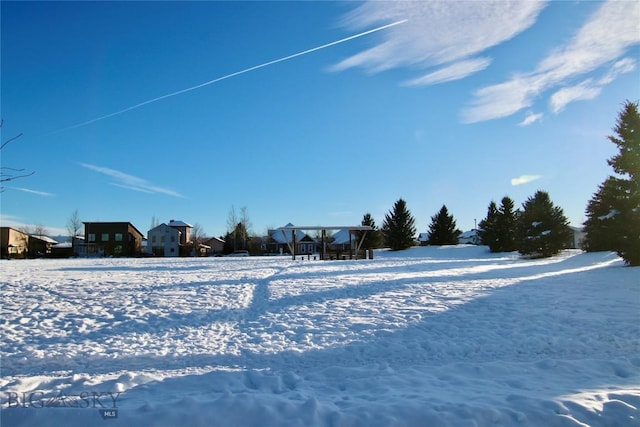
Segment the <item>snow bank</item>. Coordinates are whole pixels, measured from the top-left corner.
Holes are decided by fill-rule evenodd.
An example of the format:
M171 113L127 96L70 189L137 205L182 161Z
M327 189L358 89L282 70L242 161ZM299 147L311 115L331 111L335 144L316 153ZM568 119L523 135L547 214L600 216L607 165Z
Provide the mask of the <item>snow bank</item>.
M1 343L2 426L116 425L175 426L450 426L479 425L528 426L640 425L640 269L625 267L616 254L568 251L552 259L522 260L515 254L490 254L485 247L463 246L414 248L402 252L378 251L374 260L317 262L274 257L234 259L124 259L3 261Z

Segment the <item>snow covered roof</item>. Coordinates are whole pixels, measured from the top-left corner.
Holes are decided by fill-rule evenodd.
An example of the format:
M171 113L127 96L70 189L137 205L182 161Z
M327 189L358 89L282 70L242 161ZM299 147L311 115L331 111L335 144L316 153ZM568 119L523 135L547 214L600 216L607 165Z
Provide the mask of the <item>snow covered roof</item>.
M150 230L149 229L150 233L152 231L165 229L166 231L175 232L179 233L180 231L173 227L164 223L162 223L158 225Z
M38 239L47 243L53 244L57 244L58 242L55 240L47 236L41 235L30 235L30 237L37 239Z
M224 240L217 237L212 237L205 240L208 242L216 241L221 243L225 243L225 241Z
M284 231L284 232L280 229L268 230L268 232L270 237L278 243L283 244L291 242L291 235L292 237L291 231ZM296 241L301 241L307 234L300 230L295 230ZM294 225L290 223L283 227L294 227Z
M460 236L461 240L463 238L471 238L476 236L477 234L477 230L473 229L471 230L470 230L463 232Z
M340 230L333 234L333 243L336 244L345 244L349 243L350 239L350 235L349 230L345 229L341 230ZM357 239L356 237L352 236L351 237L351 241L356 241Z
M171 220L168 225L171 227L190 227L192 228L193 226L189 224L179 220Z

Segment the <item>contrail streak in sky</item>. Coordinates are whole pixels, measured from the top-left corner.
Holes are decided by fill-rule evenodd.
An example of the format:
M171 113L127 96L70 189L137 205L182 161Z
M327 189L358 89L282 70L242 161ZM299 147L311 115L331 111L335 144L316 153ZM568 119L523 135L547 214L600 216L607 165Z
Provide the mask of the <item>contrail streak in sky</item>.
M348 41L404 23L409 19L405 19L357 34L332 42L290 55L223 76L197 85L147 100L121 110L96 118L68 127L52 132L57 133L81 127L130 111L155 102L171 97L195 90L227 79L278 63L282 62Z

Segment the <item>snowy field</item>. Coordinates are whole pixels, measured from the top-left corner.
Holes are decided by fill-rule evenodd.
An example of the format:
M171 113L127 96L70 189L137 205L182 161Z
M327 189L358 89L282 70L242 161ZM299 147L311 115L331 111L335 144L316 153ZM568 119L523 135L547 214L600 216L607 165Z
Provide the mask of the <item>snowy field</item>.
M0 261L2 287L1 346L1 426L365 426L640 426L640 268L627 268L615 254L569 251L552 259L522 260L515 254L490 254L485 247L458 246L443 248L415 248L400 252L376 252L374 260L346 261L294 261L284 257L148 259L100 259Z

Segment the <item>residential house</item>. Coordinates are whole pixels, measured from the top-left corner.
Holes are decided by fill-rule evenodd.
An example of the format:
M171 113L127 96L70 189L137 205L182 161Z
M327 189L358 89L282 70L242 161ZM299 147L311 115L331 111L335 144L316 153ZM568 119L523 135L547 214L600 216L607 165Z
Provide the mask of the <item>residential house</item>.
M59 242L47 236L41 235L30 235L29 238L29 244L28 242L30 256L35 257L41 257L50 256L52 251L53 246Z
M347 257L352 260L357 248L358 239L357 232L346 229L342 229L334 233L331 237L327 249L327 255L330 259L334 257L338 259ZM365 258L365 254L362 250L358 256L360 258Z
M418 244L421 246L427 246L429 243L429 233L423 232L425 233L419 233L418 238Z
M479 244L479 237L476 229L472 229L465 232L464 232L460 235L458 240L459 244Z
M59 242L49 237L44 235L31 235L21 231L8 227L0 227L0 256L3 258L30 258L50 256L52 247Z
M170 257L176 257L180 255L180 249L181 233L178 228L172 227L164 223L163 223L148 231L147 236L147 253L157 256Z
M289 245L293 243L294 235L296 246L295 250L297 254L303 255L317 253L318 249L318 242L313 238L301 230L295 230L295 235L291 232L278 229L269 229L264 249L267 254L279 254L290 253ZM294 226L290 223L284 227L292 227Z
M331 241L328 248L332 251L343 252L347 252L355 250L357 242L357 237L347 229L343 229L336 232L331 236Z
M0 227L0 258L6 259L11 258L26 258L29 253L29 235L16 229L9 227Z
M209 247L209 252L205 255L218 255L223 253L225 241L221 239L216 237L212 237L204 241L203 244Z
M77 256L82 257L86 256L86 246L84 243L84 238L80 236L72 237L73 243L69 241L58 243L51 247L51 257L56 258L68 258Z
M87 256L103 256L124 257L141 256L143 235L131 222L84 222L85 230L85 245Z

